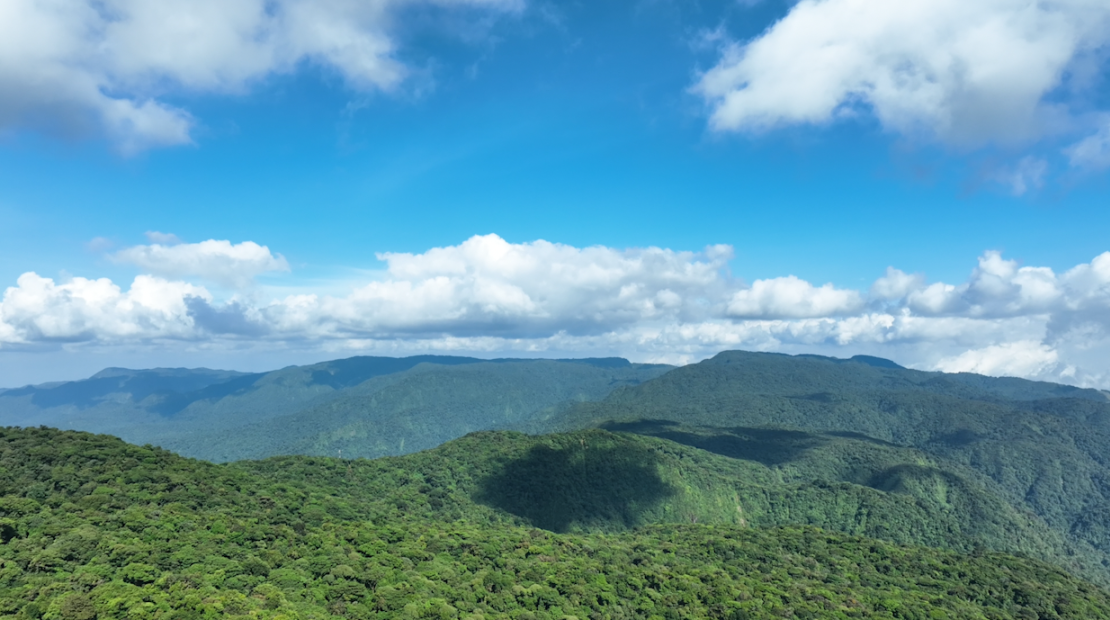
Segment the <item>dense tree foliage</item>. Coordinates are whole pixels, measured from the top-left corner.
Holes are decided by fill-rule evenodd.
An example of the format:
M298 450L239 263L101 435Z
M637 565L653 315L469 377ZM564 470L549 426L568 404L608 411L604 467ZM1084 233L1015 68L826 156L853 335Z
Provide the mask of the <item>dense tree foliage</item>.
M110 437L41 429L0 429L0 616L50 620L90 620L94 618L568 618L1110 618L1110 599L1105 592L1038 561L986 552L968 554L892 544L805 527L760 528L696 524L648 526L617 534L560 534L507 523L520 516L506 515L496 528L488 523L502 511L478 504L465 515L446 510L452 490L442 471L422 472L398 458L376 463L304 456L254 464L219 465L186 459L156 448L132 446ZM591 461L567 455L569 467L647 467L645 454ZM562 438L577 443L621 439L606 432ZM484 434L469 438L473 443L518 441L513 434ZM525 453L566 452L563 445L535 443ZM392 484L400 489L394 497L373 497ZM628 496L613 501L635 516ZM656 495L666 496L665 481L655 483ZM490 497L493 506L510 500ZM643 439L643 447L664 443Z
M680 368L639 386L619 389L599 403L581 403L561 413L561 419L544 421L539 429L545 432L651 419L723 429L769 427L810 431L862 434L872 439L917 449L979 473L993 481L995 490L1018 511L1032 512L1098 564L1110 567L1110 401L1106 392L1016 379L998 379L969 374L930 373L843 360L727 351L705 362Z

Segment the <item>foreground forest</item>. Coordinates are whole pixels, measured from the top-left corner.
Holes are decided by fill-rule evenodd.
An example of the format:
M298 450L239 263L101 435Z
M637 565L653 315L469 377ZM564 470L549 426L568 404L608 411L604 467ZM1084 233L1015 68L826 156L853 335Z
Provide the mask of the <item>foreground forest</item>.
M110 437L50 429L0 429L0 616L35 619L260 617L264 618L864 618L1110 618L1110 597L1102 590L1041 561L975 549L970 553L904 546L808 527L693 524L647 525L618 533L555 533L526 525L511 510L537 481L506 481L478 473L481 491L468 493L450 475L451 459L432 472L402 458L370 462L314 457L289 457L272 462L219 465L183 458L158 448L132 446ZM638 463L603 458L592 463L580 453L584 477L629 491L612 503L620 520L646 514L635 505L652 485L648 478L613 478ZM470 441L518 441L521 435L470 436ZM597 433L569 440L582 443L624 436ZM369 480L397 491L388 497L365 486ZM665 480L655 493L666 495Z

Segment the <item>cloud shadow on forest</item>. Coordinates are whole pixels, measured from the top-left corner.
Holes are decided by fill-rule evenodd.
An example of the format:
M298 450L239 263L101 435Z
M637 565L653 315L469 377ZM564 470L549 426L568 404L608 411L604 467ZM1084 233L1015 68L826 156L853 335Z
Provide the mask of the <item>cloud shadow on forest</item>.
M753 461L769 466L783 464L797 459L806 451L817 447L830 440L822 435L785 429L737 427L729 428L703 427L684 427L675 422L667 420L641 420L633 422L611 423L602 425L603 429L614 432L625 432L665 439L732 458Z
M498 471L482 481L475 496L476 501L526 519L534 526L554 532L568 532L575 526L606 530L621 530L641 525L644 512L677 492L659 477L657 455L647 448L631 445L592 447L584 440L581 445L558 449L545 445L534 446L525 456L508 462Z

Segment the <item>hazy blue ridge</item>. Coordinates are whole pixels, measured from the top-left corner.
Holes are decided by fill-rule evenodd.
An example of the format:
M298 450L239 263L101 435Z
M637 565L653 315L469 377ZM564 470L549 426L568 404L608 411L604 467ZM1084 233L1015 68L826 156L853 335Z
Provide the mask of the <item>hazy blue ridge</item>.
M160 444L184 454L215 461L225 461L288 454L312 454L370 458L409 453L430 448L473 431L516 428L526 424L540 424L571 403L598 400L617 387L638 384L671 369L666 366L543 360L497 360L448 367L426 362L403 372L379 376L314 402L297 411L239 427L234 434L203 434L170 438Z
M521 421L550 415L550 409L571 402L600 399L617 387L637 384L669 370L669 366L632 364L621 358L562 360L482 359L444 356L416 356L405 358L357 357L261 373L176 369L140 371L109 368L86 380L43 386L30 386L0 393L0 423L23 426L46 426L112 434L135 443L160 445L187 455L219 461L304 452L333 454L345 447L351 455L372 456L409 452L431 447L474 430L511 427ZM374 395L401 380L405 387ZM480 369L469 373L457 370L473 366Z

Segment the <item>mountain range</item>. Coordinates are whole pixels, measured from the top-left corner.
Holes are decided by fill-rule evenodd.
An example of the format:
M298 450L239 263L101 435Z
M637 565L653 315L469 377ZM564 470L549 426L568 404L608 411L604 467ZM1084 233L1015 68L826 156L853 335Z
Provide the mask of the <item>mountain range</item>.
M633 364L618 358L567 360L481 359L443 356L419 356L403 358L357 357L254 374L202 369L107 369L87 379L0 391L0 423L16 426L46 426L113 434L133 443L158 445L188 456L217 461L257 458L280 454L312 454L374 457L407 453L429 448L474 431L531 424L574 402L600 399L617 387L637 384L672 369L667 365Z
M190 476L232 476L237 491L297 508L283 522L303 537L329 523L367 523L439 532L455 527L478 528L482 533L544 531L563 537L619 537L613 545L630 544L658 528L681 527L682 549L692 555L690 532L773 532L771 546L790 528L815 527L838 538L836 545L884 544L944 550L966 560L994 553L1046 563L1103 586L1110 584L1110 399L1104 391L1016 379L916 371L873 356L842 359L730 351L684 367L633 364L621 359L557 360L481 360L455 357L355 358L255 374L200 369L106 370L87 380L0 391L0 423L11 426L49 426L107 433L225 465L190 461L155 450L152 455L189 475L151 472L157 480L180 479L181 489L196 484ZM118 501L121 491L95 491L131 478L96 478L81 469L59 482L57 463L42 463L27 480L8 483L7 494L18 499L75 492L80 497L56 505ZM53 450L48 444L99 445L110 454L134 449L63 433L11 429L7 441L36 444L12 458L33 460ZM1102 617L1035 612L1001 602L983 617ZM0 519L14 519L12 499L0 505ZM12 531L32 531L26 510ZM627 610L611 617L641 617ZM149 492L128 495L152 501Z

